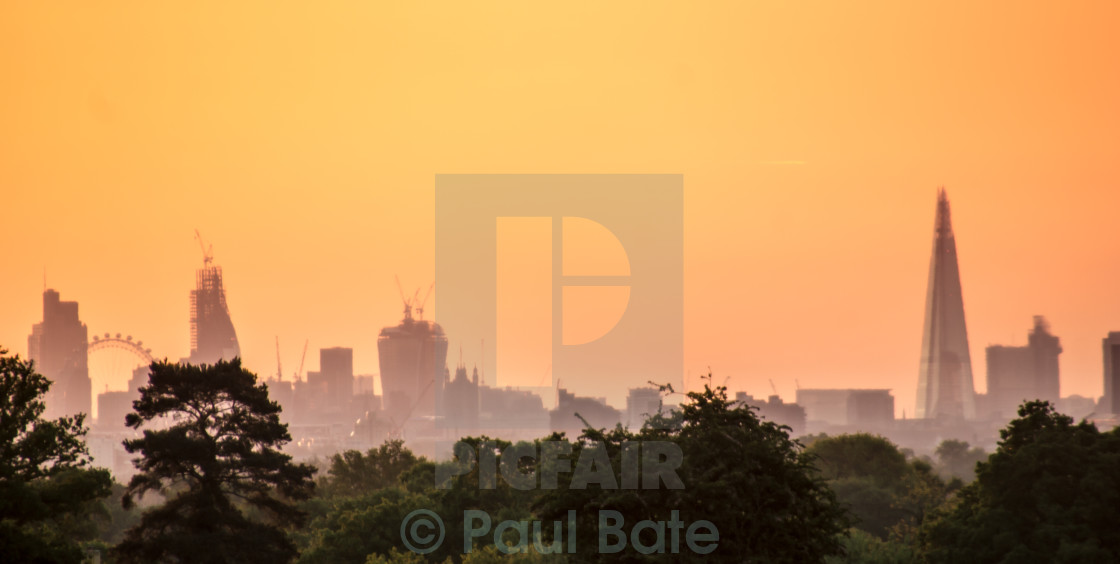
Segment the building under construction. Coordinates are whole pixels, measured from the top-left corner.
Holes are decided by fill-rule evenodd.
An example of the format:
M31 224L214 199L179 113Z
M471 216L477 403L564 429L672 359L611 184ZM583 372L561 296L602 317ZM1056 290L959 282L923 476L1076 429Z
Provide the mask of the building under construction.
M401 425L409 418L435 415L438 399L442 397L444 385L448 379L446 359L448 347L448 340L442 328L434 322L412 317L413 300L404 299L404 318L398 326L382 328L378 340L379 365L384 409L396 424ZM422 315L423 307L421 303L417 308L418 314Z
M227 306L221 267L212 264L213 260L212 249L203 245L204 267L196 271L196 288L190 293L191 313L190 321L191 341L191 352L187 362L194 364L212 364L221 359L230 360L241 355L235 330ZM202 236L198 235L199 241L202 245Z

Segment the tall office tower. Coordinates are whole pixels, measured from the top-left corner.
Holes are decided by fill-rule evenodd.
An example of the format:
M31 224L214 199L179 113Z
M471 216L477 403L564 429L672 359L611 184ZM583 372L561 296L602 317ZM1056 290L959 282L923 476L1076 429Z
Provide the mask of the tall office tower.
M917 418L930 418L971 419L975 417L975 397L956 247L951 223L949 202L945 190L940 188L938 195L933 248L928 285L916 411Z
M1050 325L1043 316L1034 316L1034 326L1028 338L1028 347L1031 351L1033 366L1036 397L1056 404L1060 398L1060 379L1059 356L1063 351L1059 338L1050 332Z
M87 326L81 322L78 313L78 303L74 301L60 301L60 293L50 289L43 292L43 322L34 325L28 340L29 358L35 362L36 371L51 380L52 384L45 398L46 407L45 416L49 419L64 415L70 416L80 413L91 414L91 381L89 377L87 360L88 344Z
M319 377L323 379L326 384L328 405L344 412L354 398L354 349L343 347L334 347L330 348L319 349ZM306 379L311 383L311 376L309 372Z
M1056 405L1060 397L1060 385L1059 356L1062 351L1059 338L1050 333L1050 326L1044 317L1035 315L1033 329L1028 337L1028 345L1021 347L997 345L989 346L986 350L988 411L982 415L991 415L1005 419L1014 417L1020 404L1026 401L1040 399L1049 401Z
M1110 332L1102 342L1104 357L1104 395L1100 411L1104 413L1120 414L1120 332Z
M212 257L207 254L204 258L204 267L196 271L196 289L191 291L191 352L187 362L194 364L212 364L221 359L229 360L241 356L238 341L227 306L221 267L212 265Z
M402 322L398 326L382 328L378 340L379 364L383 398L383 407L398 424L409 417L435 415L437 399L441 399L444 385L448 378L446 364L448 341L442 328L434 322L413 318L410 304L406 303Z

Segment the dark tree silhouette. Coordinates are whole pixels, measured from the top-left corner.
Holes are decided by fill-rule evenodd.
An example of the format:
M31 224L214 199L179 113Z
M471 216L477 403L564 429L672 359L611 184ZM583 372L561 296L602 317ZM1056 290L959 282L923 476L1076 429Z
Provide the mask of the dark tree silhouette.
M996 452L977 466L977 479L961 489L953 503L932 520L923 532L927 562L1120 562L1120 431L1101 432L1085 420L1076 425L1070 417L1057 413L1049 402L1031 401L1020 406L1019 417L1000 433L1002 439Z
M117 551L121 560L134 562L267 563L289 562L297 554L283 527L300 526L306 517L294 502L311 496L313 467L295 463L278 449L291 440L286 425L279 421L280 406L269 398L266 386L236 360L201 366L153 362L148 386L144 387L125 423L136 430L147 425L142 438L125 441L126 451L142 455L134 461L140 473L133 477L121 502L129 508L136 496L159 491L169 499L163 505L145 512L139 525L128 531Z
M865 433L858 433L818 438L806 451L816 457L815 464L843 506L848 509L854 526L882 540L891 539L909 541L929 512L943 503L951 492L928 463L920 459L907 461L906 457L889 439Z
M988 459L988 454L980 447L970 447L968 442L952 439L948 439L941 442L935 450L939 469L943 476L947 479L957 478L962 482L971 482L974 478L977 464Z
M82 438L86 433L83 414L51 420L41 419L45 406L43 398L52 382L34 371L33 362L6 356L7 351L0 347L0 560L7 562L80 562L83 554L77 541L91 538L94 532L88 518L100 498L108 496L112 482L108 470L88 468L88 452Z
M371 448L364 456L360 451L348 450L331 455L327 476L319 480L319 495L326 497L333 496L352 497L386 488L395 485L401 474L413 467L420 460L404 444L404 440L396 439L384 443L378 448Z
M577 561L754 562L822 562L826 556L841 554L840 536L848 524L835 497L812 467L813 459L788 434L789 429L760 419L750 406L733 403L722 386L713 388L706 384L703 391L690 393L682 408L667 417L655 414L637 434L618 427L611 431L586 429L582 440L574 444L572 459L576 459L594 441L606 449L618 482L624 441L663 441L678 444L684 458L677 472L684 489L604 489L594 485L584 489L574 489L566 482L559 489L544 491L535 506L539 515L546 520L563 520L568 510L577 510ZM619 511L630 525L641 520L669 521L675 509L683 521L708 520L719 529L718 549L708 555L693 554L682 542L680 554L643 555L630 551L619 554L598 554L596 513L602 509Z

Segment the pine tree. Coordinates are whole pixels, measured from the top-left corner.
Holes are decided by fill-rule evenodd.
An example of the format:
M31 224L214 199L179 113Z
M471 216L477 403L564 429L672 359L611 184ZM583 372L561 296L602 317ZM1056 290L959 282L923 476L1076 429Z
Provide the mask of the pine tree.
M116 551L121 560L135 562L275 563L291 561L297 554L284 529L301 525L306 517L294 502L311 496L313 467L295 463L278 449L291 440L286 425L279 421L280 405L269 399L267 388L236 359L202 366L153 362L148 386L143 387L126 424L135 429L146 427L141 438L125 441L126 451L142 455L134 461L140 473L133 477L121 502L130 508L138 496L157 491L168 499L164 504L145 512L139 524L128 532Z

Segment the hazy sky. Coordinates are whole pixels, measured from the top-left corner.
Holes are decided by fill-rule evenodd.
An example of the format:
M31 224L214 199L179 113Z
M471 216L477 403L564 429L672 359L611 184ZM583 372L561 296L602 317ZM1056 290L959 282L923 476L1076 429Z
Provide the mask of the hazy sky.
M40 320L43 277L68 300L77 300L91 333L128 332L172 360L189 353L188 294L201 259L193 228L212 241L247 366L262 374L275 371L275 336L290 374L306 337L312 343L307 368L316 369L318 346L353 346L358 372L377 372L376 332L401 317L394 274L412 289L433 278L433 188L435 173L684 173L685 188L685 365L694 377L710 368L733 388L765 396L769 377L791 401L797 379L802 387L893 387L898 411L913 414L936 189L945 184L952 202L977 390L984 390L984 346L1024 343L1034 314L1045 314L1062 340L1062 392L1097 396L1102 390L1101 337L1120 328L1120 88L1115 31L1120 5L1112 2L1044 3L701 3L669 1L486 2L362 2L53 3L0 3L0 238L2 249L0 344L25 355L31 325Z

